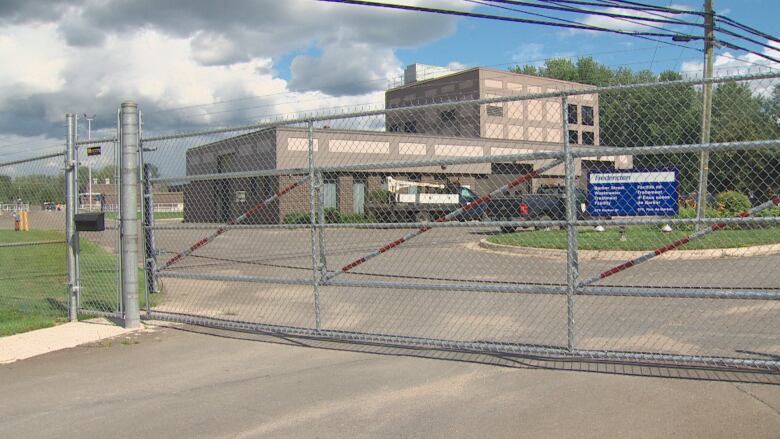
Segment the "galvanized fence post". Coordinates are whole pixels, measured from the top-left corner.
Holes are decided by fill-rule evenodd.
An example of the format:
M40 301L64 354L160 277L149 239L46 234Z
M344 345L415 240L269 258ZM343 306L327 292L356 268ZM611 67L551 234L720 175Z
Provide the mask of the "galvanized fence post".
M140 326L139 299L138 292L138 248L137 213L138 201L137 196L138 174L139 125L137 104L133 102L123 102L121 108L120 121L121 125L121 133L120 146L121 150L120 191L120 226L122 259L121 266L122 282L121 289L124 319L124 327L129 328L136 328Z
M147 315L150 311L149 299L148 293L158 293L158 283L156 273L157 268L156 249L154 235L154 207L152 182L150 182L151 174L151 165L143 163L143 207L145 263L146 297L146 307Z
M579 273L577 231L576 227L577 213L576 208L575 167L568 131L568 98L565 94L561 99L562 113L563 140L565 175L566 221L567 237L567 349L572 352L575 348L574 303Z
M309 183L310 193L310 221L311 243L312 271L312 279L314 294L314 305L316 330L321 330L321 320L320 297L319 286L321 277L319 263L317 253L317 199L316 195L319 184L319 180L315 180L314 163L314 149L313 126L313 121L308 121L307 125L308 149L307 147L308 155Z
M318 236L319 240L318 244L319 250L319 271L323 279L328 275L327 267L326 252L325 227L324 200L323 184L324 180L322 171L316 171L316 189L318 201L317 206L319 227Z
M75 115L70 113L66 115L66 140L65 163L65 188L66 220L65 227L68 281L67 285L68 303L68 319L71 321L76 321L78 317L77 282L76 251L77 251L75 222L76 196L73 194L77 192L76 184L75 169L77 165L75 158L75 142L76 132Z

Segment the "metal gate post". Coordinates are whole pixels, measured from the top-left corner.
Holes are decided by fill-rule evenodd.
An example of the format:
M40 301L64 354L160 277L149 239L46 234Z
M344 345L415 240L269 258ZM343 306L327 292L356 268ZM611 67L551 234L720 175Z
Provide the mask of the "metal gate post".
M316 194L321 183L318 179L315 181L314 162L314 149L313 126L313 121L308 121L308 158L309 176L310 198L310 221L311 243L312 271L312 280L314 292L314 304L316 331L321 330L321 320L320 297L319 287L321 276L319 263L317 253L317 209Z
M79 187L79 168L80 162L78 145L76 143L78 139L78 115L74 115L73 153L74 171L73 179L74 183L74 189L71 197L73 204L73 215L78 214L80 202ZM75 293L76 309L80 309L80 291L81 282L80 265L80 233L74 228L73 250L74 256L75 276L73 285Z
M567 247L567 349L572 352L575 348L574 303L579 274L578 257L578 247L576 223L577 215L576 207L575 174L576 170L569 140L568 129L568 98L565 94L561 99L562 109L563 143L565 158L565 187L566 209Z
M316 185L318 200L318 204L319 232L319 271L323 279L328 275L327 267L326 252L325 230L324 197L323 187L324 179L321 171L317 171L315 176L316 180Z
M143 170L143 214L144 228L145 270L147 295L146 308L147 313L149 312L148 293L158 293L158 282L156 274L157 267L156 254L156 249L154 235L154 217L153 188L150 181L151 175L151 165L142 162Z
M137 196L138 174L139 125L137 104L133 102L124 102L121 106L121 113L120 117L121 129L120 147L121 151L120 190L121 194L120 205L120 226L122 261L121 266L122 282L121 289L125 328L136 328L140 326L140 321L138 287L138 248L137 213L138 201Z
M76 132L75 115L70 113L66 115L66 140L65 163L65 192L66 214L65 230L66 238L66 247L68 278L67 288L68 300L68 317L69 321L77 321L78 307L78 301L76 256L77 248L76 240L77 233L75 227L75 210L76 208L74 192L77 192L76 184L75 169L77 165L75 158L75 140Z

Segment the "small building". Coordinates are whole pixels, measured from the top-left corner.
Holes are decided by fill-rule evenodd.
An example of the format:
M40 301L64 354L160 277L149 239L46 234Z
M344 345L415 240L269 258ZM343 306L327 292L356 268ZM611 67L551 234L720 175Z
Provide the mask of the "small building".
M116 212L119 208L119 201L118 186L109 182L103 183L93 183L91 195L92 199L90 204L90 194L87 190L79 194L79 208L82 210L88 210L99 211ZM177 212L182 212L184 208L183 202L184 196L183 192L163 191L153 192L152 197L156 211ZM141 202L141 197L139 196L138 206L140 210ZM139 183L138 195L142 193L141 187Z
M445 75L438 71L433 79L420 80L412 74L407 75L407 84L386 91L386 107L397 109L384 116L383 127L359 130L321 125L313 131L314 161L318 166L339 166L370 163L396 162L457 157L484 157L547 150L561 150L563 145L563 114L560 98L539 99L483 105L465 105L418 108L423 104L441 101L460 100L552 92L568 89L584 89L587 85L483 68L475 68ZM441 166L378 168L323 175L324 207L338 209L344 213L363 213L369 193L382 188L386 176L419 181L460 183L480 193L492 191L519 175L529 172L543 162L518 161L507 163L487 161L483 163ZM186 171L188 176L282 169L305 169L308 165L308 131L304 128L278 126L188 149L186 156ZM195 179L184 186L184 219L193 222L227 222L237 217L268 197L294 183L298 177L282 176L254 176L252 177ZM571 96L569 100L569 140L575 147L588 148L599 144L598 95ZM289 215L310 212L309 187L303 185L287 193L277 202L250 218L247 222L278 223ZM596 168L631 168L631 159L627 156L579 159L575 163L577 176ZM541 186L561 186L563 182L563 166L557 166L531 182L514 190L521 193L535 192ZM342 122L369 128L377 118Z

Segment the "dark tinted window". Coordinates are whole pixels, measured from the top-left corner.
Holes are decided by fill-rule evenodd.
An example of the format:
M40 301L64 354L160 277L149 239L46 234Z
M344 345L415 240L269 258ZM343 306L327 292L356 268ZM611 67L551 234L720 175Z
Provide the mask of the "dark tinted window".
M579 144L579 134L577 130L569 130L568 133L569 143L572 144Z
M582 109L582 124L590 126L594 125L594 118L593 107L589 106L583 106Z
M567 109L568 117L568 123L573 124L578 124L578 110L577 105L571 104L569 104Z
M595 141L594 132L587 131L583 131L582 134L582 143L586 145L594 145Z

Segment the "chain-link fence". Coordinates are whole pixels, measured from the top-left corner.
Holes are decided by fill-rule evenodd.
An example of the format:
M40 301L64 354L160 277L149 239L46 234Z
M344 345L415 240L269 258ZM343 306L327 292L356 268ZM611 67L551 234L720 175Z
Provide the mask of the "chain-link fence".
M127 317L128 287L138 292L147 316L216 326L363 341L481 351L779 368L780 276L780 75L773 74L600 87L474 68L465 72L388 90L385 110L315 116L248 126L142 138L140 145L136 136L77 141L74 116L69 115L66 153L0 163L0 335L76 318L67 311ZM103 212L106 230L76 233L67 213ZM712 109L702 108L702 94L712 92ZM120 161L120 140L126 157Z
M120 215L119 210L119 157L116 139L104 139L100 140L76 140L74 149L79 164L78 177L77 213L103 213L104 217L105 231L78 231L77 276L78 281L79 311L84 314L121 315L120 280L119 271L120 255L118 219Z
M675 81L596 88L568 82L474 68L454 75L394 88L386 93L386 109L359 113L321 115L248 126L143 138L139 212L145 285L147 316L223 327L364 341L468 350L774 368L780 367L780 276L776 270L780 263L780 74L717 78L710 81ZM95 291L107 310L116 310L116 287L107 276ZM710 113L710 143L701 144L704 113ZM116 234L86 239L109 249ZM711 84L712 111L702 111L702 95ZM82 309L89 295L82 271ZM117 260L101 256L106 269Z
M61 153L21 160L17 160L0 163L0 336L52 325L57 322L67 320L68 314L67 287L67 269L65 255L66 240L65 233L65 196L64 157Z

